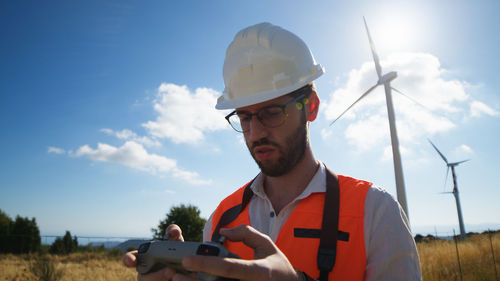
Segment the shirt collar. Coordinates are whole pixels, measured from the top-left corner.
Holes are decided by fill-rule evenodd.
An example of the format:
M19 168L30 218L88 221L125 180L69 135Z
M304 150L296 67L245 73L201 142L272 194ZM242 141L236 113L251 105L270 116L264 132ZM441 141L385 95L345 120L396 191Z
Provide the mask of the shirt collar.
M295 198L295 200L299 200L307 197L313 193L320 192L326 192L326 169L325 164L321 162L317 171L305 189L300 195ZM255 195L263 199L267 199L268 198L264 190L263 183L263 174L259 173L255 179L250 187Z

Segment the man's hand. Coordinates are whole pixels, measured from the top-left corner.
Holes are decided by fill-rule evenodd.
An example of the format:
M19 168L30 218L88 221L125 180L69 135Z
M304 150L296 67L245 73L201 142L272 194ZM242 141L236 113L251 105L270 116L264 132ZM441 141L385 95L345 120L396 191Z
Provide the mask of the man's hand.
M176 275L176 271L170 268L166 267L156 272L144 275L138 273L138 281L171 280ZM174 224L172 224L167 227L166 232L169 241L184 241L181 230L179 226ZM136 258L137 250L126 253L124 256L123 263L128 267L136 267Z
M274 281L294 281L301 280L301 275L295 270L286 257L277 247L269 237L249 226L242 225L232 229L221 229L220 234L232 241L240 241L255 250L255 260L248 260L194 255L183 258L183 266L187 269L193 271L200 271L219 276L243 280ZM177 275L172 279L178 281L187 280L194 280L187 276Z

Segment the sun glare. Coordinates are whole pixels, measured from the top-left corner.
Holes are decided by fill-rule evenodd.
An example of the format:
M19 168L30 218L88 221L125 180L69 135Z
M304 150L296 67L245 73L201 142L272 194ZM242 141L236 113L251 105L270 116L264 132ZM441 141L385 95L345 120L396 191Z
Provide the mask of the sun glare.
M371 36L378 52L386 55L388 52L407 51L411 51L415 50L415 45L421 38L418 26L412 17L392 16L385 16L381 18L376 18L370 21L367 19L368 28L370 29Z

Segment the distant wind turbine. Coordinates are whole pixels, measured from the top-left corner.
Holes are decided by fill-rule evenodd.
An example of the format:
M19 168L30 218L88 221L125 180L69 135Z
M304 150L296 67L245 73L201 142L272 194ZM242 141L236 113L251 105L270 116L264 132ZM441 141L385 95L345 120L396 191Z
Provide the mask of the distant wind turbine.
M447 166L447 168L446 179L447 179L450 168L451 168L454 186L453 191L451 192L443 192L446 193L450 193L454 195L456 202L458 217L459 223L461 240L466 238L466 234L463 219L458 189L455 171L455 166L457 166L462 163L463 163L470 160L469 159L457 162L451 163L449 163L447 159L430 140L428 140L430 143L438 153L445 162Z
M397 73L394 71L382 75L382 71L377 53L376 53L374 44L370 35L365 18L363 17L364 22L368 37L378 79L377 83L370 88L364 93L329 125L332 125L358 102L365 97L373 90L380 85L384 85L385 90L387 107L391 138L395 175L397 194L397 198L405 213L409 221L409 216L407 204L403 172L399 148L399 144L395 122L394 110L393 107L391 89L393 89L398 92L398 90L391 87L390 82L397 77Z

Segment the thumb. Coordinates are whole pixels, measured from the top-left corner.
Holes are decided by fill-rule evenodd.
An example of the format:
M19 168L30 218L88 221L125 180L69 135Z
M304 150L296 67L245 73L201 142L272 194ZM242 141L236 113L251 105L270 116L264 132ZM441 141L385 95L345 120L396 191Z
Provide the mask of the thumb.
M256 258L258 258L257 255L265 257L266 256L276 253L277 249L270 237L258 231L252 227L247 225L241 225L231 229L221 229L220 234L224 236L231 241L236 242L242 242L246 245L254 249L255 251Z
M137 258L136 259L137 250L129 252L128 252L124 255L123 260L124 265L128 267L134 267L136 266L136 262Z
M182 231L180 227L179 226L175 224L172 224L167 227L166 232L169 241L184 241L184 239L182 235Z

